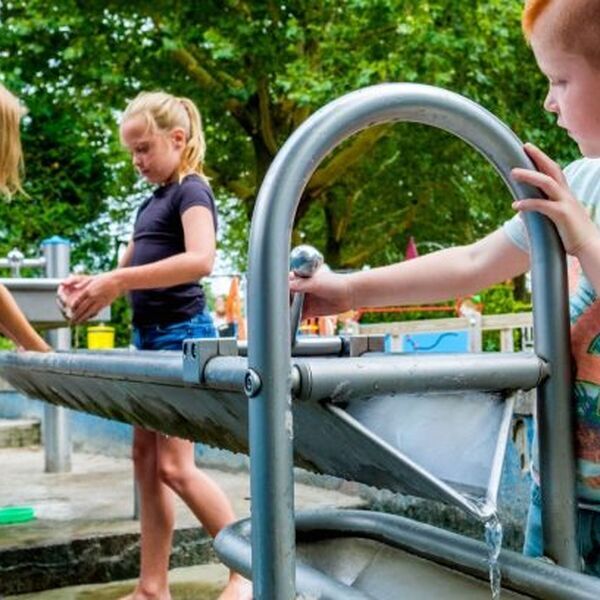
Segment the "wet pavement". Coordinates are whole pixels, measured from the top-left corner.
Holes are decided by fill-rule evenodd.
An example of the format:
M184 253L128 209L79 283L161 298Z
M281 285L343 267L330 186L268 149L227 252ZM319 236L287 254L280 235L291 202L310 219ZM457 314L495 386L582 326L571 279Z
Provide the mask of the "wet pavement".
M0 507L23 506L34 508L36 520L18 524L0 525L0 596L75 584L108 581L136 577L139 545L139 522L132 520L134 501L131 460L73 452L71 473L44 473L44 457L43 448L0 448ZM176 515L177 530L172 563L173 567L215 562L210 541L186 506L178 500ZM218 564L200 571L173 569L173 575L180 578L173 589L174 598L216 598L214 591L222 588L227 571ZM229 472L210 468L205 471L218 482L232 501L238 517L249 516L249 475L245 472ZM357 496L297 483L295 503L298 508L325 506L360 506L362 501ZM116 598L131 589L132 584L119 583L97 588L86 586L76 590L69 588L18 597L55 599ZM203 583L196 579L204 576L208 579ZM203 584L206 594L197 586Z

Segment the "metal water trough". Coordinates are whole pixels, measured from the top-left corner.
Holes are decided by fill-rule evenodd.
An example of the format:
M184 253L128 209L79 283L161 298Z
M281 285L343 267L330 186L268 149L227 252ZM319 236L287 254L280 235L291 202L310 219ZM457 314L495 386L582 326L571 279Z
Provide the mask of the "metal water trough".
M393 515L367 511L326 509L298 513L296 521L297 547L296 589L301 598L317 598L321 600L410 600L440 598L444 600L490 600L490 588L486 557L487 549L484 543L428 525ZM543 600L592 600L597 598L600 587L598 580L543 561L531 559L504 549L500 555L503 599L532 598ZM249 577L252 571L251 528L249 520L243 520L219 534L215 543L217 554L239 572Z
M444 356L387 355L369 352L361 356L296 357L291 365L294 394L295 459L298 466L398 492L407 493L457 505L479 519L488 517L496 500L511 416L512 402L505 400L508 382L518 380L520 389L532 389L545 375L545 364L532 354ZM217 354L203 362L202 353L214 349L216 340L189 342L183 361L180 353L139 351L106 352L6 353L0 357L0 374L23 393L58 405L176 435L237 452L248 452L248 414L246 393L247 357ZM356 338L338 343L368 340ZM431 438L438 440L432 449ZM454 375L461 368L461 378Z

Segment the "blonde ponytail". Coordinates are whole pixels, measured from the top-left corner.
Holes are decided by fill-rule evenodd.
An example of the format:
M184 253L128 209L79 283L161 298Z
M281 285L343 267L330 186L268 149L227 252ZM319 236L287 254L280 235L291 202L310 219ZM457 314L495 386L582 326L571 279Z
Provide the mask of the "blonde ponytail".
M22 192L21 181L21 175L23 171L23 158L20 137L20 120L25 111L20 105L18 100L0 83L0 194L10 197L17 192Z
M186 145L183 151L178 171L180 178L189 172L195 172L205 177L203 170L206 147L202 124L201 116L193 101L184 97L177 97L161 91L156 92L142 92L129 103L123 115L121 125L131 118L141 116L145 121L148 128L152 133L159 132L167 133L178 127L182 128L185 133Z
M193 101L184 97L178 99L186 111L189 121L189 134L187 137L187 142L182 157L181 172L194 171L203 174L204 163L206 147L202 124L201 115Z

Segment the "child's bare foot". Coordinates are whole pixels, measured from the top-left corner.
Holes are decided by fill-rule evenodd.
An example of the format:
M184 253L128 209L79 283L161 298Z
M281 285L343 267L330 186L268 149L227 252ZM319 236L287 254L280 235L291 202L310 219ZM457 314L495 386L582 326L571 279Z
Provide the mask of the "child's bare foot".
M137 587L132 593L122 597L118 600L171 600L171 596L168 590L163 594L159 593L150 593Z
M227 585L217 600L252 600L252 582L246 579L239 574L232 572Z

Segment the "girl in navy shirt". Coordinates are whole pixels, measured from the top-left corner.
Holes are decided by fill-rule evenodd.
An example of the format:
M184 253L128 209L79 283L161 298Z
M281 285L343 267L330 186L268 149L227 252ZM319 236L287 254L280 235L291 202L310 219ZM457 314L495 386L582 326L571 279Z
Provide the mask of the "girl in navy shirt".
M134 166L146 180L158 186L137 212L133 236L116 270L93 276L73 276L65 281L61 291L72 312L72 320L77 323L85 321L122 294L129 292L133 308L134 341L137 348L148 350L181 349L183 339L191 337L216 337L211 317L205 311L205 298L199 280L211 273L215 256L217 217L212 192L202 172L205 146L199 111L191 100L160 92L139 94L128 106L123 116L120 129L122 141L131 154ZM183 499L212 536L236 519L230 502L217 484L195 466L193 442L134 427L133 457L141 504L141 573L136 589L128 598L132 600L169 599L168 568L174 522L174 492ZM234 572L221 598L240 600L251 598L251 584Z

